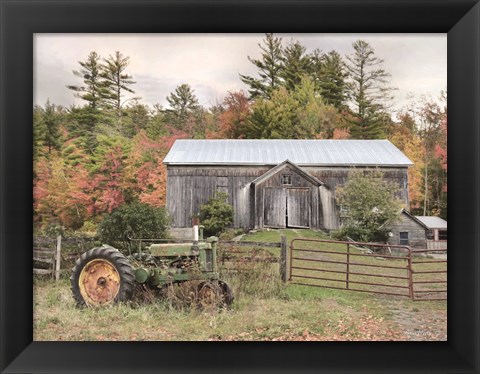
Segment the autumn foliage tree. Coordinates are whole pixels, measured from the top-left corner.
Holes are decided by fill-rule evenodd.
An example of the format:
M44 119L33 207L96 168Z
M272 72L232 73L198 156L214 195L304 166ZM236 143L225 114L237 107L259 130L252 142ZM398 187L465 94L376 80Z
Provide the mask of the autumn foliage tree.
M244 138L249 117L251 113L251 105L248 98L244 92L229 92L223 102L222 112L218 116L218 131L214 135L212 134L211 138L218 138L237 139Z
M436 99L421 99L403 110L395 117L383 103L390 98L389 73L382 68L382 59L374 54L373 46L359 40L352 46L354 54L343 56L333 50L325 54L317 49L312 52L294 38L284 46L282 39L268 32L260 46L260 57L247 57L256 69L255 75L239 75L249 93L238 91L227 92L224 99L209 107L201 106L192 85L180 82L167 97L167 109L157 103L152 107L133 97L134 78L128 71L130 58L117 51L105 59L93 50L73 73L76 80L66 86L84 104L64 108L48 101L42 106L33 107L34 219L35 227L61 226L75 231L87 223L95 226L118 209L136 203L155 208L164 208L166 201L166 169L162 161L176 139L189 138L241 139L246 138L277 139L350 139L387 137L415 163L408 171L410 209L414 214L447 216L447 124L446 93Z

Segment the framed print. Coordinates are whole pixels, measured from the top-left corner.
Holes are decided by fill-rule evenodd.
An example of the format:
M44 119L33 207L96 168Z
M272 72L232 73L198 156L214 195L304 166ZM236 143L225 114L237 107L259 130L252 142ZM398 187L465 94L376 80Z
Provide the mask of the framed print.
M480 190L480 4L476 1L411 2L395 0L378 2L364 1L260 1L256 2L182 1L51 1L37 0L26 2L0 0L1 23L0 198L0 272L1 282L0 369L2 373L142 372L221 372L244 373L273 372L304 373L382 372L475 373L480 370L479 352L480 302L478 271L479 266ZM449 130L448 136L450 184L448 206L450 260L448 264L448 340L436 342L219 342L60 342L33 341L32 255L32 161L33 157L32 104L35 47L34 38L36 34L130 34L259 33L274 31L284 34L321 33L413 33L447 33ZM311 201L305 187L294 189L295 178L300 175L311 185L321 185L315 178L304 175L292 166L289 172L281 171L281 182L290 189L283 197L286 202ZM315 216L310 213L297 217L298 226L308 226ZM228 178L222 177L219 187L228 191ZM273 201L275 192L272 188L266 196ZM285 208L291 219L296 209ZM113 323L122 324L120 315ZM403 231L402 241L409 238Z

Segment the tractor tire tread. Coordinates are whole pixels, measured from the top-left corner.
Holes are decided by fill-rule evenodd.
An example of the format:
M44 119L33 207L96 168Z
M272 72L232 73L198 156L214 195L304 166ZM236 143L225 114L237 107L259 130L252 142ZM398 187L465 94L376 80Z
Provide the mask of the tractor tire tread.
M113 302L115 303L123 301L127 301L132 299L135 282L134 271L128 259L116 248L107 245L103 245L85 252L79 257L72 269L72 274L70 278L71 290L78 307L87 305L81 294L80 289L78 284L79 276L84 266L89 263L89 262L98 258L105 259L112 263L116 268L120 276L120 288L117 296Z

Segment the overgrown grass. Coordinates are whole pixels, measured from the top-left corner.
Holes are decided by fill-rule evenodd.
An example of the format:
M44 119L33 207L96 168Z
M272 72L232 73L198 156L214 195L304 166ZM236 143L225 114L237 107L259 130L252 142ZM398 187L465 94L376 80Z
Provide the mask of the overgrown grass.
M121 304L100 309L77 308L74 303L66 280L62 280L58 283L44 282L35 285L34 340L88 341L93 340L146 340L155 341L174 340L178 341L199 340L290 340L284 336L294 337L301 336L306 332L321 336L328 340L329 329L342 319L351 318L354 314L369 315L379 318L382 314L377 304L360 295L342 295L339 299L329 290L297 286L292 286L281 289L276 296L254 295L248 287L235 287L237 291L236 300L232 308L209 312L202 311L195 308L175 308L166 300L158 300L150 304Z
M234 292L235 300L231 308L205 311L188 304L177 306L171 297L151 299L148 303L136 301L99 309L77 308L71 294L68 280L63 278L58 284L48 280L37 280L34 285L34 340L71 340L75 341L130 340L170 341L239 340L408 340L396 320L397 313L391 305L412 317L429 315L433 312L446 317L446 302L416 302L385 297L376 297L369 294L289 284L285 285L280 281L277 263L247 262L221 267L221 277L230 284ZM245 236L242 240L277 242L283 233L290 240L297 237L326 238L323 234L304 230L272 230L259 232Z

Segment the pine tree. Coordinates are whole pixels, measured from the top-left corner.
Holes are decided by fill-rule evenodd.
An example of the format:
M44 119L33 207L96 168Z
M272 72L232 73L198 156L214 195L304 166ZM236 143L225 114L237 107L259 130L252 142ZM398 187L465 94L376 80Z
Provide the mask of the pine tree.
M313 74L313 78L317 88L326 103L332 105L338 109L341 110L346 108L348 86L347 79L348 75L345 63L339 53L333 50L326 54L322 54L317 50L312 54Z
M89 105L82 107L70 107L67 119L66 127L71 137L75 137L79 138L79 143L82 144L82 148L86 150L89 154L93 153L97 145L97 129L102 117L102 112L98 109Z
M297 41L292 40L288 46L283 51L283 56L282 58L283 62L280 74L284 82L284 86L290 91L294 90L302 81L303 78L311 74L312 68L312 59L306 52L306 48Z
M145 128L146 132L151 139L157 139L163 136L167 133L165 126L165 114L163 109L160 104L156 103L158 104L154 104L150 120Z
M188 84L181 84L166 98L171 108L166 110L166 115L167 119L176 129L184 129L187 125L190 115L194 114L200 107L194 92Z
M79 61L81 68L80 70L74 70L73 74L83 80L84 85L79 86L75 85L67 85L67 88L75 92L75 96L87 101L89 106L94 109L97 109L102 101L107 95L108 98L108 91L102 82L101 75L101 56L94 51L91 51L86 61Z
M251 98L257 98L261 97L266 98L271 98L271 93L282 84L281 72L282 66L282 39L280 38L274 37L272 33L267 33L264 42L265 46L259 45L259 46L262 51L262 56L259 60L248 57L249 61L253 63L258 69L259 78L256 78L240 74L240 78L249 88L248 90Z
M347 57L347 68L350 74L351 81L350 92L352 103L352 113L355 118L351 123L351 127L350 131L353 138L364 139L378 139L384 137L385 118L385 107L384 102L391 98L389 95L392 90L388 85L388 79L391 75L380 67L384 60L374 56L374 50L368 43L362 40L353 42L354 54Z
M135 99L132 103L122 110L122 116L119 122L119 134L120 134L128 138L133 138L139 131L148 127L151 120L151 112L148 106L143 104L136 100Z
M34 159L45 152L49 154L55 149L58 150L60 147L60 123L62 116L55 105L51 104L48 99L44 108L37 106L34 107L33 117L34 149Z
M40 105L35 105L33 109L33 157L34 161L38 159L43 153L43 148L46 130L44 121L43 120L43 109Z
M124 92L133 93L135 92L129 87L137 82L132 80L132 76L124 72L129 64L129 57L123 55L117 50L114 55L110 55L108 59L104 59L105 64L101 66L100 76L103 80L101 83L104 93L105 98L104 102L107 107L112 107L119 113L124 102L122 99L126 93Z
M48 149L48 154L54 149L59 149L60 145L60 128L59 130L60 122L60 118L56 111L56 107L53 103L52 105L48 99L45 107L43 119L45 126L46 133L45 134L44 144Z

